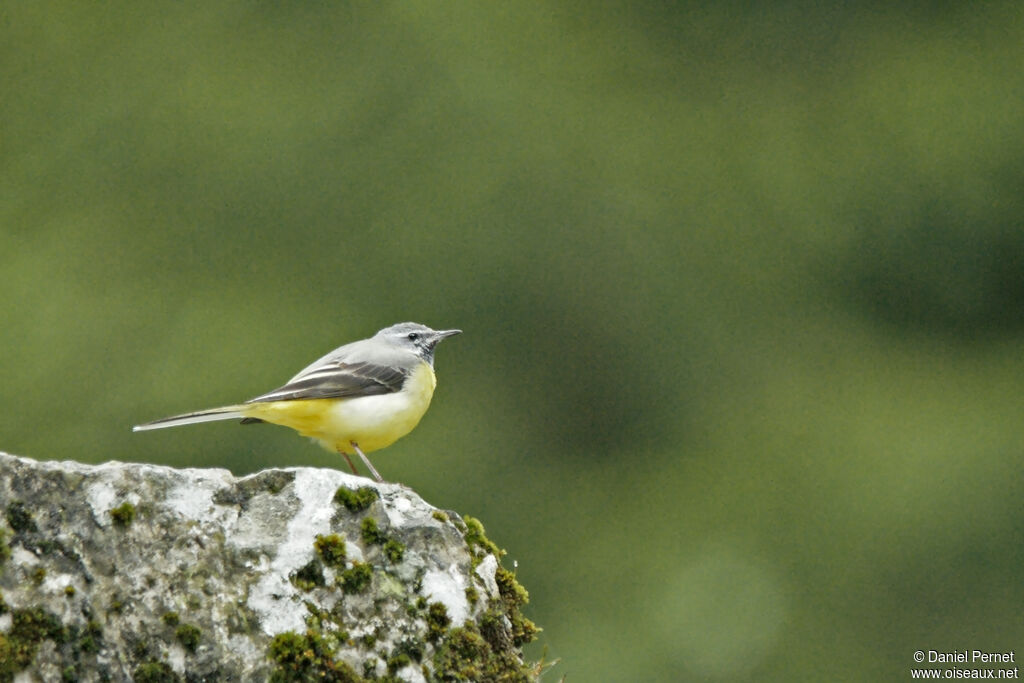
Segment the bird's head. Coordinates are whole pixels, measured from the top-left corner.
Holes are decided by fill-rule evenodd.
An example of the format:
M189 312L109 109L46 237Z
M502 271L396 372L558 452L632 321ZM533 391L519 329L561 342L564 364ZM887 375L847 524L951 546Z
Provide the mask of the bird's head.
M462 333L459 329L443 330L434 330L424 325L410 322L404 322L382 329L376 333L375 338L401 348L411 351L432 365L434 349L441 340Z

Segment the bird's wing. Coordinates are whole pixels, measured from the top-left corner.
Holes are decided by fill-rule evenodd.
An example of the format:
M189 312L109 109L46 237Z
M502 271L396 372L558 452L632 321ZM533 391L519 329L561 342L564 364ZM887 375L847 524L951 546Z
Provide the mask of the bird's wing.
M298 375L281 387L272 391L249 400L248 403L295 400L337 398L350 398L385 394L400 391L409 372L402 368L365 362L347 362L337 359L315 364Z

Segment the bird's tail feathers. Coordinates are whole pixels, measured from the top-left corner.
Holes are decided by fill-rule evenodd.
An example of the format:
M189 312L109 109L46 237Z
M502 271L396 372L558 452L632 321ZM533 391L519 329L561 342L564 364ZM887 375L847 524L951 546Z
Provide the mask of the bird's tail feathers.
M134 426L132 430L136 432L206 422L240 418L245 418L244 406L238 405L232 405L167 417Z

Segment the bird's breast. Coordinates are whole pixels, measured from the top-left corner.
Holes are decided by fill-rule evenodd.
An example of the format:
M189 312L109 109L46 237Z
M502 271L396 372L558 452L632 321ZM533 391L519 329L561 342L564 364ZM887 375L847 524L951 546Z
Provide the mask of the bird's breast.
M344 450L354 440L364 452L384 448L411 431L418 423L429 407L436 384L436 376L428 363L421 362L407 378L399 391L386 394L338 400L334 402L325 416L324 433L320 439L331 448Z

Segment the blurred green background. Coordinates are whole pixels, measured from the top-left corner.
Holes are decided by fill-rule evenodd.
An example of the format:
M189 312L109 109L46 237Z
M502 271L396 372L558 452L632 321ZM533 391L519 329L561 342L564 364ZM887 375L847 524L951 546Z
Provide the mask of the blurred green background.
M323 352L404 319L466 332L438 348L435 403L415 433L373 458L385 477L410 485L435 505L480 517L533 595L529 613L546 630L529 655L562 659L549 678L571 681L674 681L909 680L914 649L1012 650L1024 643L1024 422L1024 4L980 3L339 3L309 2L7 3L0 12L0 312L0 449L41 459L122 460L228 468L239 474L282 465L342 467L337 458L281 428L215 424L141 435L128 431L135 422L247 398L276 386Z

